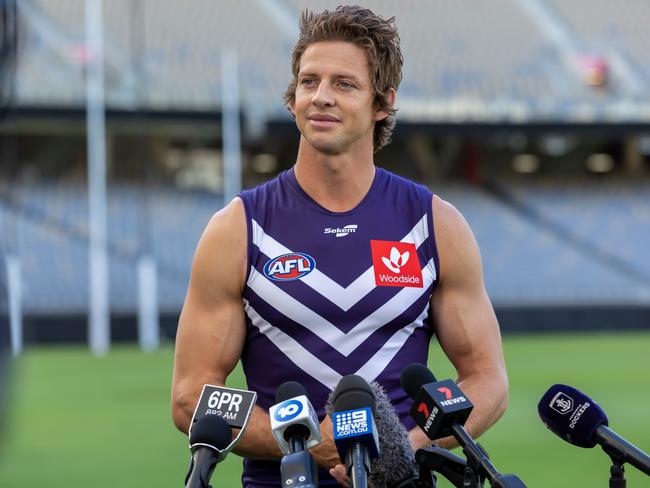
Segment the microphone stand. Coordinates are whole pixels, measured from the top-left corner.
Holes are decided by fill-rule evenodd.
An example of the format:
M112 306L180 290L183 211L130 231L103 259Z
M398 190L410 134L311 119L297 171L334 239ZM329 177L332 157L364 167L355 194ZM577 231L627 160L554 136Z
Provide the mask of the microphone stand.
M609 488L626 488L626 483L624 467L624 460L613 452L609 452L607 448L603 445L603 450L610 456L612 463L610 470Z
M348 449L346 458L346 465L351 467L349 474L350 478L350 488L367 488L368 484L368 473L370 469L370 463L369 454L367 450L362 449L362 443L356 442L351 449Z
M440 473L443 476L454 486L458 488L468 487L469 488L482 488L485 477L481 472L478 477L472 468L468 468L466 460L445 449L432 445L417 450L415 454L415 458L419 468L419 473L420 483L427 488L435 488L437 479L434 472Z
M294 488L316 488L318 484L317 475L317 468L309 452L305 448L304 438L295 437L290 440L292 453L282 457L281 462L281 478L283 486L290 486Z
M478 446L465 430L460 425L455 423L450 427L456 440L463 446L463 451L466 455L468 468L465 471L463 487L471 488L477 486L477 482L476 473L484 473L493 488L526 488L526 486L515 474L501 474L492 464L484 450Z

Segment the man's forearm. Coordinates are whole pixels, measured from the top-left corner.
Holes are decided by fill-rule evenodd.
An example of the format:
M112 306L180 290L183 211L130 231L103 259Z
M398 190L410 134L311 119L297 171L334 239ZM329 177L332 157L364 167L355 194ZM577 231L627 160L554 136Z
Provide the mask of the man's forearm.
M482 434L498 420L502 416L506 409L508 401L508 391L507 378L504 372L495 374L482 374L469 377L458 382L460 388L474 405L473 411L465 424L465 428L472 437L477 438Z
M278 460L282 457L282 453L275 439L272 434L270 424L270 419L267 411L256 405L253 410L244 434L235 448L233 452L243 457L254 459ZM236 435L235 431L232 435Z

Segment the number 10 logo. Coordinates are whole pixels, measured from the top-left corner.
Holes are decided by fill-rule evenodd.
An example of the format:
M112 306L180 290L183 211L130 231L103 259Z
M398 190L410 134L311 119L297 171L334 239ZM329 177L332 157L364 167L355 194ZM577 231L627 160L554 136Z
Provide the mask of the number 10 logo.
M275 420L282 422L291 420L301 413L303 406L301 402L297 400L292 399L280 404L278 408L275 413Z

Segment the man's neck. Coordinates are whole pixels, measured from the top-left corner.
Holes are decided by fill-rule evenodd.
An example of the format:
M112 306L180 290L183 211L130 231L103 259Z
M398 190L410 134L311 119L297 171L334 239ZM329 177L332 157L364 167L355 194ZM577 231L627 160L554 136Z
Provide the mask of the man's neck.
M296 178L302 189L312 198L323 207L333 212L344 212L355 208L363 199L371 187L375 174L375 168L371 152L367 154L361 154L327 155L314 150L306 141L301 140L296 163L294 170Z

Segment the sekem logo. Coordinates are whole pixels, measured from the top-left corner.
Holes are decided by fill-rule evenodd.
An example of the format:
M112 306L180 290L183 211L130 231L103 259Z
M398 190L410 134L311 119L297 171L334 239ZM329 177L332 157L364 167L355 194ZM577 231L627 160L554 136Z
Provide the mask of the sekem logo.
M306 275L315 269L315 259L308 255L303 253L289 253L274 258L268 261L265 265L263 271L266 276L272 280L279 281L288 281L298 279Z
M415 244L402 242L390 241L371 240L371 250L376 286L383 286L414 287L423 288L423 283L422 273Z
M358 225L356 224L351 224L345 226L341 228L338 227L334 228L328 227L324 229L324 234L335 234L335 237L345 237L356 232Z

